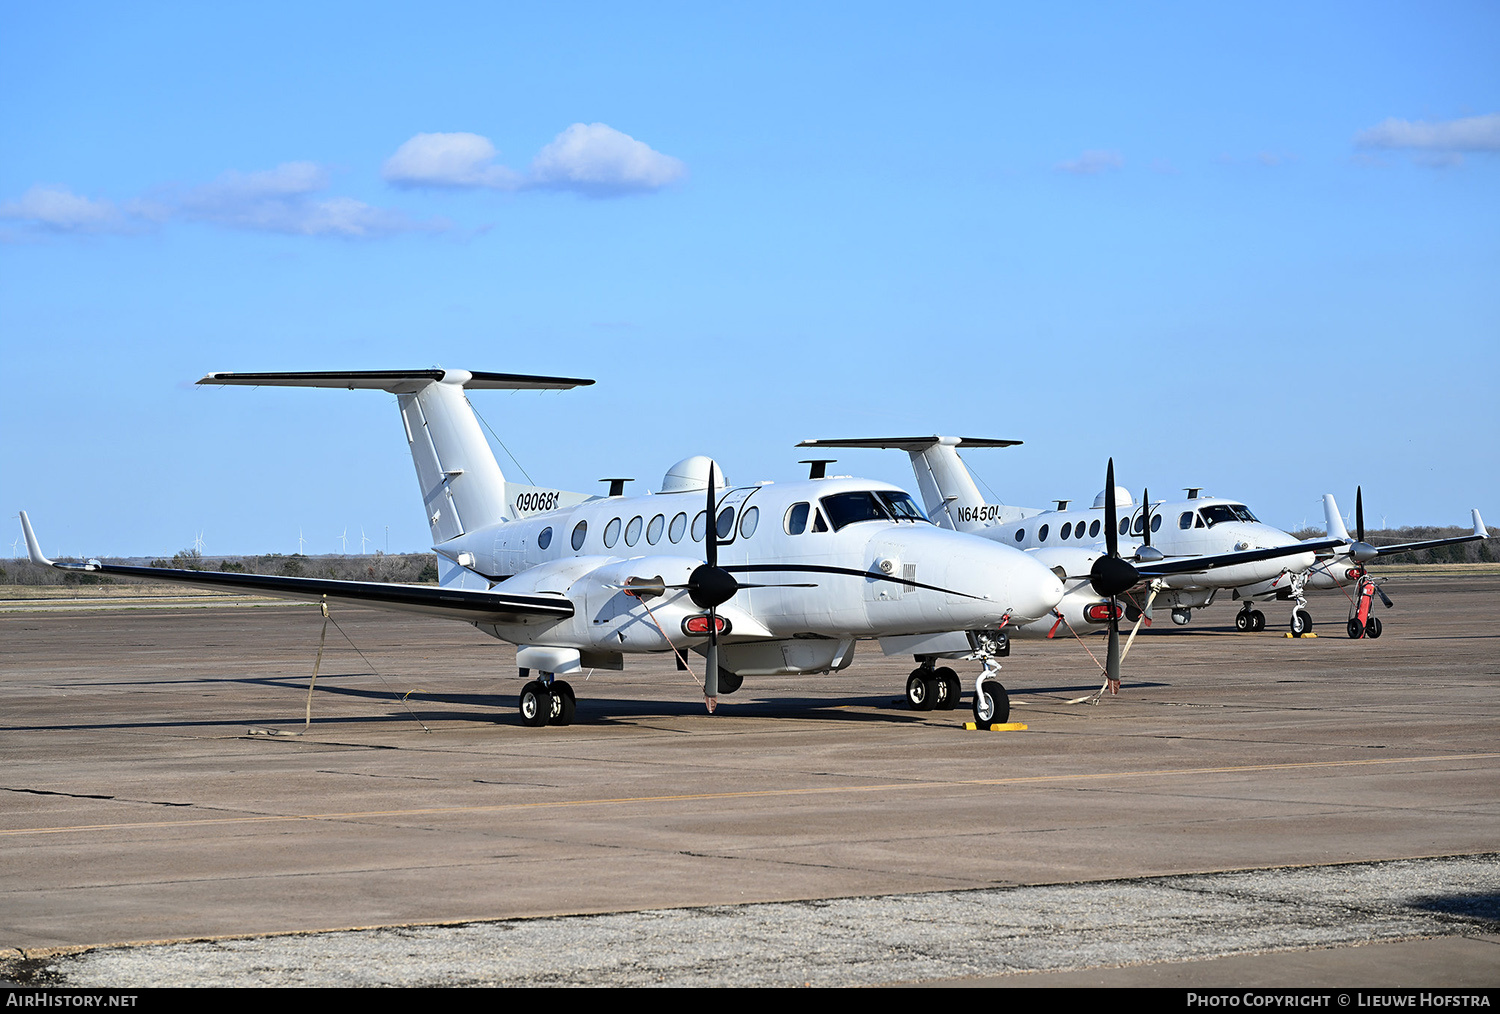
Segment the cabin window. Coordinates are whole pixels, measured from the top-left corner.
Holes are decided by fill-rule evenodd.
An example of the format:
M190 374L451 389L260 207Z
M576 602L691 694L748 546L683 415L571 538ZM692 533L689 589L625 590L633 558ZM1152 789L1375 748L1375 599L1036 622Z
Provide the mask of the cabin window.
M1098 519L1091 522L1089 529L1089 534L1091 538L1097 537L1101 529L1101 523Z
M728 539L734 530L735 509L727 506L717 517L715 529L718 539Z
M538 548L545 551L550 545L553 533L552 529L549 525L538 535L537 542Z
M619 539L621 527L621 519L617 517L611 520L606 527L603 538L604 544L606 548L612 548Z
M1060 539L1065 540L1071 537L1072 529L1072 525L1071 522L1065 523L1060 532Z
M647 540L650 545L656 545L660 540L662 536L665 524L665 520L664 515L658 514L652 519L647 528Z
M1134 520L1133 527L1133 533L1136 535L1141 535L1144 531L1144 515L1137 515Z
M625 535L625 541L628 546L635 546L639 540L643 526L644 520L642 516L636 516L629 523L626 528Z
M1019 528L1015 534L1015 540L1019 543L1024 541L1025 537L1025 528Z
M1130 519L1127 517L1120 520L1118 532L1121 536L1129 534L1130 523Z
M1151 532L1157 532L1160 530L1162 523L1162 516L1159 514L1152 517L1151 526Z
M1084 538L1086 532L1084 523L1080 521L1077 525L1075 532L1075 538L1080 539Z
M575 527L572 533L571 544L575 551L579 551L583 546L587 531L587 521L580 521Z
M684 513L678 513L672 520L669 531L669 538L671 543L675 544L680 542L683 538L686 531L687 523L687 515Z
M1179 529L1184 530L1192 529L1193 525L1194 513L1191 511L1186 511L1181 513L1179 520Z
M806 531L807 524L810 511L810 504L806 502L800 502L789 508L784 521L784 530L791 535L799 535Z
M1037 537L1039 542L1045 542L1049 533L1049 525L1044 524L1039 528Z
M707 515L707 511L700 511L695 517L692 523L691 534L693 541L698 542L702 541L706 535Z
M755 531L758 526L758 508L752 506L742 514L740 525L740 536L743 538L749 538Z

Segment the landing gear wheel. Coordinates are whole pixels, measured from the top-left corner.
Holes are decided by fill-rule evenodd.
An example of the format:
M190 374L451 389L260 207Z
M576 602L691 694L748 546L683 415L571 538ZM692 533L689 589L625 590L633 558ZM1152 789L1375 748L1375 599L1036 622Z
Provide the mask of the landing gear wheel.
M718 677L718 687L720 696L732 694L741 688L743 683L743 677L720 666Z
M1304 610L1297 609L1293 613L1289 622L1289 627L1292 634L1298 636L1312 631L1313 625L1312 617Z
M923 668L915 671L909 676L906 687L906 698L911 709L921 711L933 710L937 703L940 691L937 681L932 674L932 670Z
M1364 629L1357 618L1350 618L1347 622L1347 632L1350 639L1359 639L1364 636Z
M973 708L976 724L980 726L1007 723L1009 718L1010 705L1006 689L997 681L986 681L982 683L974 702Z
M1366 636L1372 638L1380 638L1383 627L1381 620L1377 617L1371 616L1368 620L1365 628Z
M530 727L540 727L547 724L552 714L553 696L541 681L531 681L524 686L519 699L519 708L523 725Z
M1245 632L1250 629L1250 612L1243 610L1235 615L1235 626L1238 631Z
M547 724L558 726L566 726L572 724L576 711L576 700L574 692L570 685L564 681L554 681L550 688L551 702L550 712Z
M951 710L956 708L962 696L962 683L955 671L950 668L944 667L936 670L934 674L939 690L939 698L936 704L937 710Z
M1263 631L1266 625L1266 621L1264 613L1258 610L1254 610L1249 614L1250 632L1256 632Z

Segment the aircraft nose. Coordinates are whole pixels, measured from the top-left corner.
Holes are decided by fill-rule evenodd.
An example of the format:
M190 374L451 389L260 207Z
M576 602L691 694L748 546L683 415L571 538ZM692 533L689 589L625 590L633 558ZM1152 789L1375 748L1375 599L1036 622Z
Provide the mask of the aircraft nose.
M1053 571L1034 559L1022 553L1016 553L1021 559L1011 579L1009 591L1013 622L1022 623L1048 615L1061 600L1064 594L1063 584Z
M1022 623L1047 615L1062 599L1064 592L1063 584L1052 571L1030 556L1015 549L976 538L950 569L950 587L976 590L1010 614L1014 623Z

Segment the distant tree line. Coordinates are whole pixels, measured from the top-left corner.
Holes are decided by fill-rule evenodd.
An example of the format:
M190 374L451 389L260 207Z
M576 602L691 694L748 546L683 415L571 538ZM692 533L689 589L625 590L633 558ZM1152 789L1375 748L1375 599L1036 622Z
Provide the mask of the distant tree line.
M184 549L168 558L101 558L102 562L128 566L370 581L394 583L436 583L438 576L436 556L430 553L394 554L377 553L366 556L314 556L271 554L260 556L205 557L197 549ZM80 585L115 584L118 580L102 575L79 571L64 571L34 564L28 559L18 558L7 561L0 568L0 583L18 585ZM57 562L82 564L83 560L61 559ZM120 584L139 583L125 578Z

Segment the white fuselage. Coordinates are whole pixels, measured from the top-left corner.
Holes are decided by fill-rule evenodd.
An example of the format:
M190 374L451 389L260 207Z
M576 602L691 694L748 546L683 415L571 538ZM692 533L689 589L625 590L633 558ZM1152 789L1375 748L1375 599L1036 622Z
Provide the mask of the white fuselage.
M1105 601L1087 582L1093 562L1105 553L1103 508L1039 512L1017 521L996 522L974 532L999 543L1021 549L1061 575L1068 591L1058 609L1068 624L1078 629L1107 622L1107 612L1099 608ZM1258 521L1241 503L1220 498L1198 498L1190 500L1154 503L1150 507L1152 547L1168 559L1296 545L1297 540L1287 533ZM1155 603L1173 608L1188 609L1208 605L1220 590L1270 586L1285 576L1312 567L1316 558L1312 551L1272 559L1165 576ZM1143 508L1130 504L1119 511L1119 551L1128 561L1143 545ZM1054 618L1025 624L1019 632L1024 636L1046 636L1056 623Z
M718 563L743 585L816 585L812 587L744 587L716 610L730 625L723 638L732 670L735 643L857 638L994 628L1007 619L1016 624L1047 615L1063 595L1062 584L1040 562L1013 548L936 527L917 515L900 521L860 505L885 495L911 503L898 488L869 480L832 478L717 489ZM570 618L481 626L486 632L513 642L611 653L652 652L701 644L705 637L685 631L684 621L704 613L682 587L704 559L705 489L636 497L609 497L480 528L438 546L444 586L566 597L581 607ZM643 599L625 592L626 580L657 579L666 586L664 593Z

